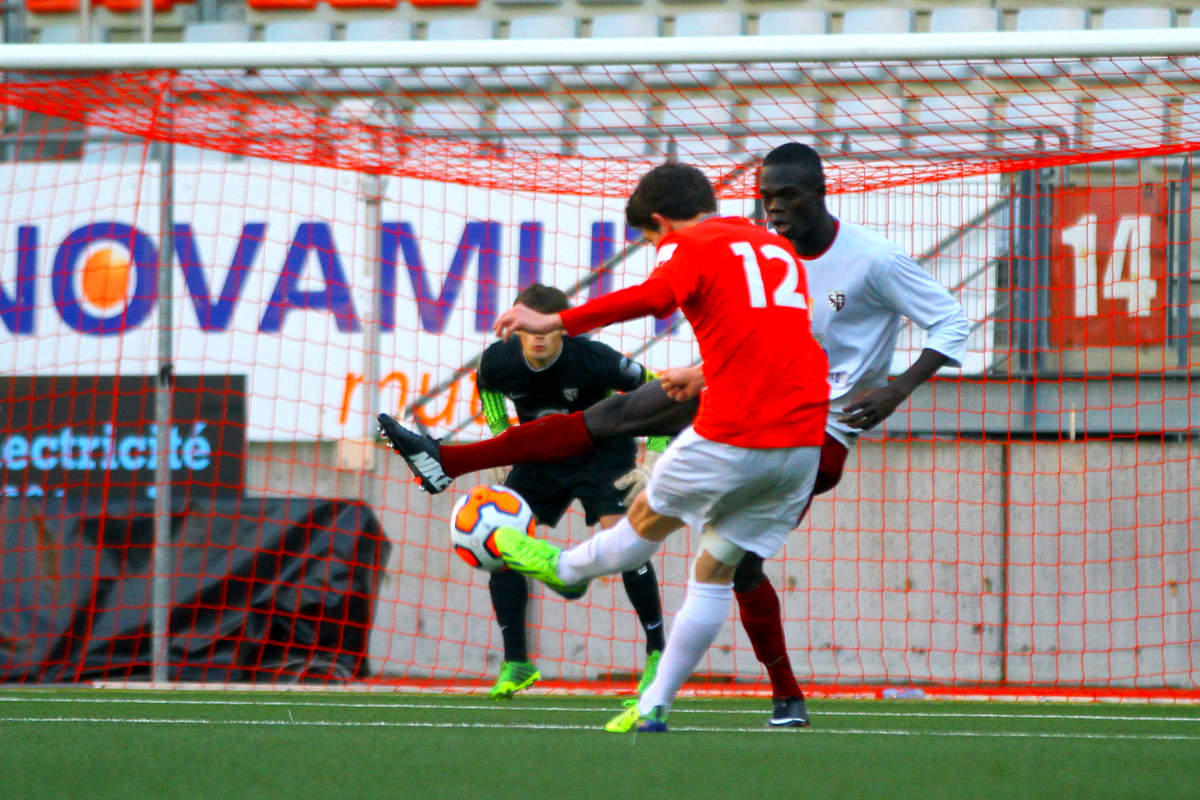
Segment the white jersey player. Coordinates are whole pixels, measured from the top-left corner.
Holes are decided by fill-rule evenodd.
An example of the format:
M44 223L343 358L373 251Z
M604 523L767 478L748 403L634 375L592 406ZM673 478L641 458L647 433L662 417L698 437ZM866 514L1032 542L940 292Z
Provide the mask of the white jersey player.
M963 309L950 293L893 243L859 225L838 221L834 241L823 253L804 261L813 302L813 333L827 352L830 364L831 415L827 431L844 445L849 446L863 429L841 421L847 405L862 392L887 384L900 325L906 316L926 331L924 348L944 355L947 363L960 364L965 352L968 327Z

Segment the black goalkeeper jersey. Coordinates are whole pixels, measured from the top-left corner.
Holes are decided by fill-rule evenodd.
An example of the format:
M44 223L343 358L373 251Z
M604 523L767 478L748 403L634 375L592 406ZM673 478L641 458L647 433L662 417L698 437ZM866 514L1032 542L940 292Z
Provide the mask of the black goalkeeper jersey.
M519 337L513 336L508 342L495 342L484 351L477 373L478 389L503 394L513 403L520 422L525 423L553 413L571 413L584 410L614 391L630 391L645 383L646 373L644 367L609 346L587 338L564 336L562 350L556 360L544 369L536 370L525 361ZM576 466L590 463L599 455L618 457L622 463L632 464L636 454L635 440L630 437L603 441L595 454L577 457L564 462L562 466Z

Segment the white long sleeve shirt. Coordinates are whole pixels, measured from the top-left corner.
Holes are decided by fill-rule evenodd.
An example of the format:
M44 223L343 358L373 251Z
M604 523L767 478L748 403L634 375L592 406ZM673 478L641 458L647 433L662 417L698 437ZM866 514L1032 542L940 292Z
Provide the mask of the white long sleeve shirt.
M927 332L923 347L943 354L955 365L962 364L969 328L962 305L898 246L861 226L839 220L838 233L825 254L804 261L812 302L812 322L814 335L827 352L830 369L830 415L826 431L849 447L860 431L836 421L844 406L863 390L886 384L902 318L907 317Z

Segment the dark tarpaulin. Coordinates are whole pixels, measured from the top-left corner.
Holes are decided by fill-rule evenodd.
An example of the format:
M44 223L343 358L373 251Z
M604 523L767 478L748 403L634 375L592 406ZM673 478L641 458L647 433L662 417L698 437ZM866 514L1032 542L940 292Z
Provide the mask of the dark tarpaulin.
M172 513L168 678L177 681L335 681L367 676L367 645L377 589L391 548L372 509L356 500L300 498L229 498L175 504ZM105 679L149 679L151 669L151 571L154 530L153 501L83 505L58 499L7 498L0 500L0 681L58 683Z

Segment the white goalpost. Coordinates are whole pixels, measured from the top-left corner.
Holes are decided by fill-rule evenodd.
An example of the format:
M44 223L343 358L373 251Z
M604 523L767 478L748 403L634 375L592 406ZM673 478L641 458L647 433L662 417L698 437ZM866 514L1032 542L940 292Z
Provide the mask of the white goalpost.
M1200 28L1167 30L721 38L436 42L10 45L0 46L5 121L0 179L0 356L16 415L0 433L0 477L5 513L33 532L56 497L90 502L124 490L154 506L153 594L137 605L154 644L128 662L95 656L74 675L145 675L164 684L203 672L223 641L234 642L250 676L274 634L201 630L210 599L181 604L181 545L213 551L229 518L178 509L197 498L346 498L368 506L378 520L380 564L331 553L315 563L372 576L336 609L294 613L288 635L337 624L361 634L355 680L473 686L491 671L499 646L484 579L449 553L445 517L471 477L436 498L417 493L403 464L371 438L375 413L388 409L436 436L464 442L486 438L470 366L490 340L490 323L524 285L541 280L583 300L642 280L653 263L624 225L623 202L641 172L669 157L697 164L717 185L722 211L754 216L757 160L789 139L813 144L827 161L831 209L900 243L961 300L973 325L967 361L925 386L856 449L839 490L821 499L768 573L781 592L788 640L803 683L834 694L918 683L932 691L1196 697L1200 672L1196 414L1192 233L1191 153L1200 146ZM623 687L637 660L637 622L612 584L601 583L579 604L544 596L531 611L539 668L550 682ZM143 375L138 441L121 450L121 419L73 413L71 379ZM697 358L691 330L676 319L631 323L596 335L656 370ZM732 620L695 678L703 687L762 692L764 676L743 633ZM227 382L218 394L245 414L179 419L183 375ZM659 557L666 610L682 597L691 544L682 536ZM51 532L6 541L0 556L26 579ZM19 648L0 655L8 675L48 675L44 654ZM901 372L921 351L922 331L903 329L893 369ZM315 567L275 591L302 597L322 581ZM563 543L586 533L575 511L549 537ZM257 613L231 594L221 614ZM304 651L340 657L332 637ZM42 598L7 625L28 626Z

